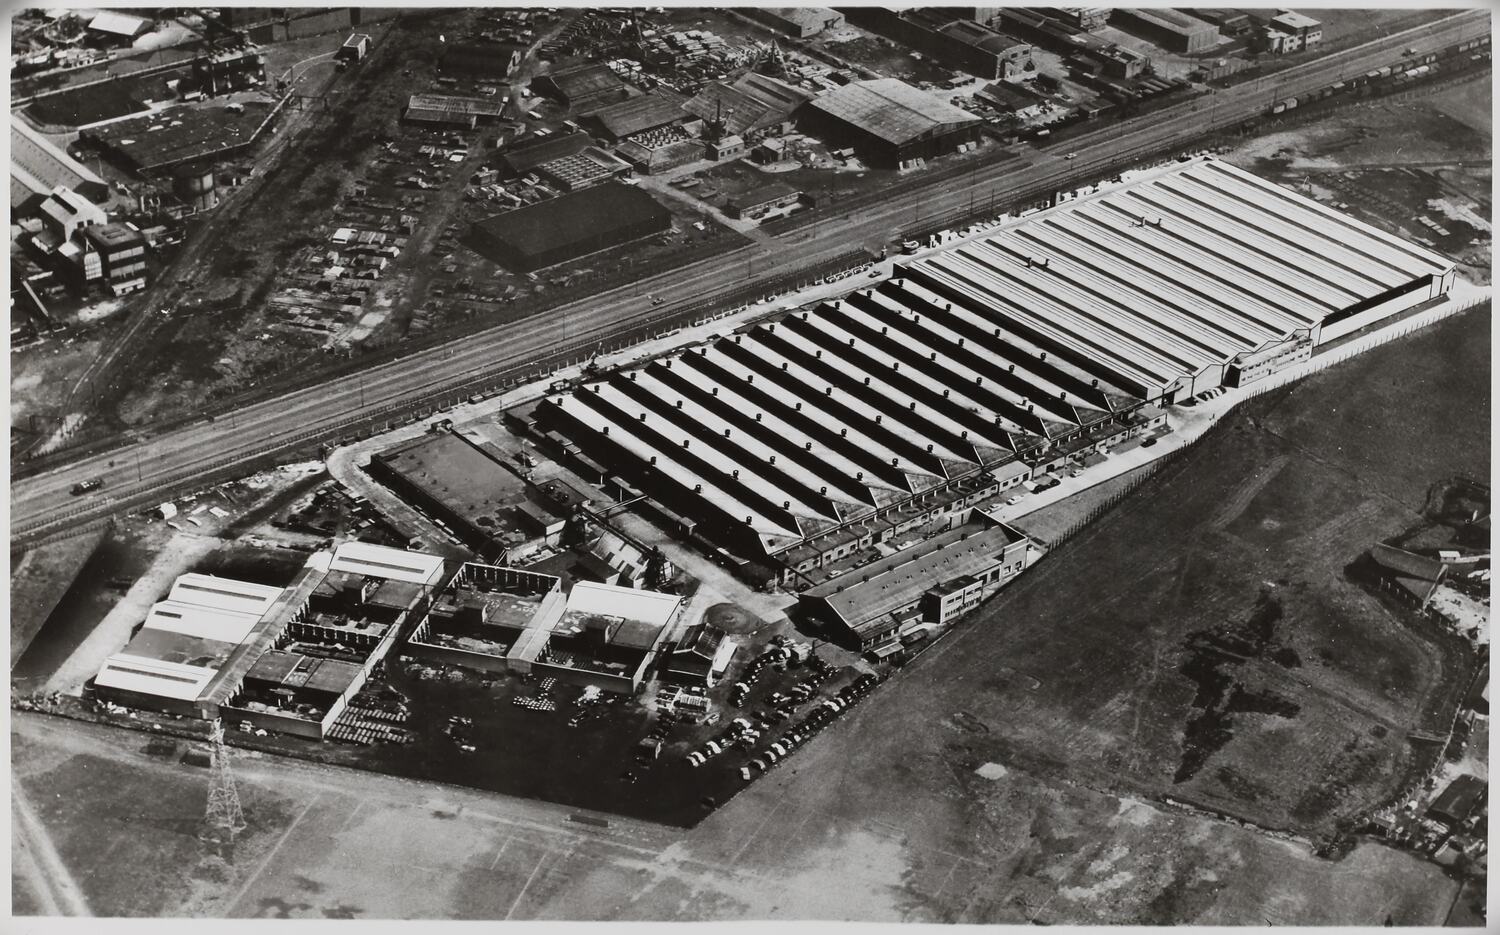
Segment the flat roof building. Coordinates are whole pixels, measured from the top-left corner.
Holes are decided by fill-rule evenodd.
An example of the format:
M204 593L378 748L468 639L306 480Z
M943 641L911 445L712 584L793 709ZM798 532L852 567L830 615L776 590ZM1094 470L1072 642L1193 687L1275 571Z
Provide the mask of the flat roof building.
M744 10L748 16L796 38L808 38L824 31L840 28L845 22L844 15L831 9L814 7L796 8L782 8L758 7Z
M471 129L482 123L493 123L503 115L504 103L492 98L481 98L421 93L410 95L403 119L411 122L462 127Z
M1113 13L1112 22L1130 31L1135 32L1168 50L1183 54L1193 54L1208 51L1219 43L1221 36L1216 25L1181 11L1163 8L1118 8Z
M613 143L638 134L684 122L689 116L683 109L683 97L668 90L660 89L652 92L595 110L585 120L586 124L597 129L600 135Z
M748 72L732 82L719 81L706 83L697 94L683 105L687 112L703 120L706 126L717 127L721 134L753 139L769 132L777 132L789 128L798 109L814 97L811 93L773 78L753 72Z
M11 113L11 207L19 205L33 194L47 195L62 186L98 203L108 200L110 190L101 178L33 128L18 113Z
M672 215L646 192L615 182L609 182L498 215L477 223L474 228L487 254L497 262L514 270L529 272L560 264L670 230Z
M976 512L967 523L847 572L802 593L800 602L812 613L857 642L860 651L874 651L887 644L946 625L954 615L951 603L945 608L941 599L952 595L977 596L985 586L1006 582L1025 569L1028 539L1018 531ZM930 613L921 607L928 593L935 592L937 604Z
M536 91L557 101L579 115L623 100L629 96L631 88L606 65L591 63L564 69L540 76L532 82Z
M853 82L812 100L803 111L803 119L814 133L827 137L831 144L847 143L867 151L875 161L890 166L942 155L955 150L963 143L976 141L982 119L897 79L877 79Z

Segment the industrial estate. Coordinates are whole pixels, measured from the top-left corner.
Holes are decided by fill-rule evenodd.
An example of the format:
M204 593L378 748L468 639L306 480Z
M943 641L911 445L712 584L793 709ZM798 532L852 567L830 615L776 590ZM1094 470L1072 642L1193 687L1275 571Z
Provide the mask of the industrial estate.
M1480 11L1336 11L1070 8L262 9L21 10L12 21L12 665L18 914L311 914L322 899L377 898L271 859L298 850L302 817L274 776L373 802L383 773L483 803L547 802L569 845L513 868L504 842L473 845L514 899L440 914L635 919L605 879L666 842L702 842L728 880L784 801L846 781L832 758L881 732L917 751L900 773L855 772L825 839L865 848L906 786L941 783L962 807L941 881L903 882L902 909L830 905L827 918L1034 922L1063 893L1054 921L1258 922L1279 897L1246 888L1105 908L1091 900L1128 882L980 900L999 864L975 834L1003 789L1077 787L1165 817L1300 843L1317 866L1379 841L1397 894L1383 910L1305 905L1286 923L1482 924L1486 852L1489 566L1488 436L1488 372L1417 342L1485 343L1489 319L1489 19ZM74 846L95 814L83 796L33 805L40 788L84 788L57 763L87 751L95 782L164 782L195 810L172 854L124 844L137 866L201 861L195 889L165 871L130 883ZM1082 812L1082 800L1042 805L1031 834L1083 854L1126 832ZM644 918L756 918L766 908L743 894L681 916L654 895ZM392 883L391 902L321 914L423 915L412 885ZM1438 129L1401 126L1403 107L1453 99ZM913 830L900 832L896 876L915 874ZM66 757L27 725L79 732ZM1403 157L1403 132L1449 152ZM1385 421L1378 443L1341 426ZM1252 743L1299 752L1292 767Z

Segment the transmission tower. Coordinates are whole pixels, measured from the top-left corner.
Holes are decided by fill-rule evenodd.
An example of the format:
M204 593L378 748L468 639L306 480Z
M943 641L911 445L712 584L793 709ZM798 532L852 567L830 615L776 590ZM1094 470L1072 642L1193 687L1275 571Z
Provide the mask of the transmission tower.
M211 783L206 810L204 838L232 848L235 836L246 827L241 804L231 770L229 753L224 741L222 720L215 719L210 737L211 745Z

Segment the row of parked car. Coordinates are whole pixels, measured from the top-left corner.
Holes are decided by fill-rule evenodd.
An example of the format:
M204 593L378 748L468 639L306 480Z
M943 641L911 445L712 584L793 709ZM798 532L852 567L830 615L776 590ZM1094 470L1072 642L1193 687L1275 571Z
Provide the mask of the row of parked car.
M816 706L796 725L772 743L740 770L741 779L748 781L767 772L812 737L835 718L861 699L878 684L879 678L872 674L864 674L840 691L835 698L826 699Z

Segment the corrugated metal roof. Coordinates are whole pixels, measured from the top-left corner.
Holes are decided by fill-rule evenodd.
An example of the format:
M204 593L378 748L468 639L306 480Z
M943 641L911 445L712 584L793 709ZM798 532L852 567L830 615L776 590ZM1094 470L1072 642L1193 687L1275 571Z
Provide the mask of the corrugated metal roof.
M1438 275L1451 266L1446 260L1217 160L1197 160L1144 177L1140 181L1063 204L1010 225L989 237L912 265L943 284L974 297L987 310L1085 349L1126 375L1160 386L1309 331L1328 315L1429 274Z
M281 588L199 573L189 573L178 577L169 593L168 600L218 610L248 614L258 617L266 612L281 594Z
M335 548L329 567L330 571L345 571L420 585L433 585L441 578L444 567L443 559L437 556L387 547L363 542L344 542Z
M133 38L147 31L151 23L144 19L111 11L104 11L97 14L88 24L89 29L110 34Z
M945 102L897 79L877 79L850 83L813 100L810 105L885 141L897 145L904 144L938 129L979 123L981 118Z
M985 571L998 561L1005 547L1024 538L1006 526L971 523L885 557L804 592L804 598L824 600L849 627L855 628L918 601L923 593L938 583L956 577Z

